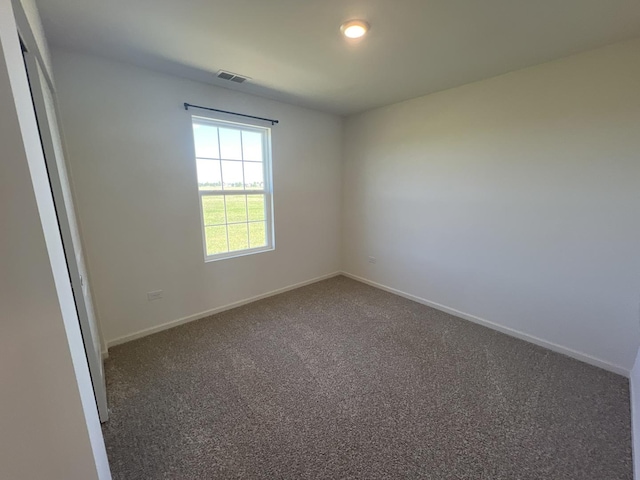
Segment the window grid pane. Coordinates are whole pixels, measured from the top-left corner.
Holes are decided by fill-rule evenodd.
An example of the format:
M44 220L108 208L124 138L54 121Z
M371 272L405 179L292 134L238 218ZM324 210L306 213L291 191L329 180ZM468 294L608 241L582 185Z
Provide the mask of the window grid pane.
M218 127L200 122L194 122L193 129L196 157L201 158L220 158Z
M241 134L240 130L227 128L218 128L220 151L221 159L222 157L231 159L242 160L241 138Z
M227 223L226 220L224 203L224 199L222 196L202 195L202 203L203 221L206 226L223 225Z
M245 208L244 217L248 221L248 213L247 198L245 194L244 199L244 210ZM240 140L241 156L244 161L244 149L242 131L240 135ZM242 189L246 189L245 171L244 167L244 163L243 161L242 170L243 176ZM249 248L249 240L248 225L247 228L247 248Z
M247 214L247 222L248 220L248 202L246 194L245 197L245 210ZM249 231L249 227L247 224L247 240L248 248L251 248L250 245Z
M265 221L265 194L256 194L254 195L247 195L248 211L248 221Z
M244 182L244 186L245 190L262 190L264 187L264 168L262 163L254 162L243 162Z
M197 158L196 163L199 190L222 190L222 184L220 174L220 160L214 160Z
M256 248L266 246L266 224L263 220L263 222L250 222L248 225L249 229L250 243L250 248Z
M207 252L208 255L213 255L228 252L227 233L227 229L226 225L219 226L205 227L205 232Z
M227 223L247 223L246 195L229 195L225 197L227 201Z
M229 238L228 227L227 208L227 200L226 196L224 196L225 212L225 221L227 224L225 227L226 234L227 252L229 249Z
M229 251L245 250L249 248L248 235L247 231L248 229L248 223L241 223L239 224L231 224L227 226L228 235L229 241Z
M250 161L262 162L263 158L263 138L260 133L243 130L242 132L243 150L243 160Z

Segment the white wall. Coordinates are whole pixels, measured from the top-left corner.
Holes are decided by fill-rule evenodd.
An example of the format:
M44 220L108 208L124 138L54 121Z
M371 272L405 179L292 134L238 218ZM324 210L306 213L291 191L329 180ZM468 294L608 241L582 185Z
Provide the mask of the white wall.
M640 39L585 53L469 85L367 112L347 119L345 134L343 268L349 273L498 324L502 329L511 329L572 350L577 356L620 372L628 372L633 363L639 337L640 260ZM368 255L377 257L377 264L368 263Z
M110 479L109 469L63 251L23 60L10 0L0 0L0 143L2 147L0 167L0 301L0 478L16 480L40 478L55 480Z
M140 331L340 270L341 118L90 56L53 50L53 65L61 114L89 269L92 274L94 298L104 337L111 343ZM186 102L280 119L272 131L276 251L221 261L204 263L190 116L181 105ZM164 289L164 299L148 303L145 292Z

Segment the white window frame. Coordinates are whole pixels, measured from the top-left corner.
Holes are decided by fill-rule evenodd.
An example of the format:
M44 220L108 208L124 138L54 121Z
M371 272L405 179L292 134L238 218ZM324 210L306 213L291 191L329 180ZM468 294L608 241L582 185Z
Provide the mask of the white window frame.
M275 250L274 219L273 206L271 128L258 125L229 121L213 116L198 114L189 116L191 133L193 139L193 120L202 120L218 127L239 130L253 131L262 134L262 144L263 156L264 186L263 190L236 190L230 191L218 190L200 190L197 177L197 159L203 157L197 157L195 147L195 138L193 142L194 148L193 157L196 168L196 188L198 192L198 196L203 249L205 262L212 262ZM264 195L265 201L265 228L266 246L232 251L210 255L207 254L206 227L204 220L203 197L208 196L230 196L233 195ZM220 159L215 160L223 160L243 162L245 160L229 159ZM228 226L235 223L224 223ZM219 139L218 144L220 149Z

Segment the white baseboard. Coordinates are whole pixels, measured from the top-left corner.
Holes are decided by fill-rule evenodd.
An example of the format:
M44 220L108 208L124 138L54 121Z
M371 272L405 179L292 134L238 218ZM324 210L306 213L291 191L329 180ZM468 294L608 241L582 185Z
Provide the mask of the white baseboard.
M402 291L367 279L347 272L342 271L342 275L380 289L403 297L421 304L426 305L452 315L481 325L511 336L568 356L578 360L624 376L629 377L630 371L623 367L609 363L605 361L592 356L519 331L493 322L474 315L463 312L455 309Z
M101 355L103 361L109 358L108 347L106 350L102 350Z
M107 342L108 348L141 338L146 336L206 317L266 298L334 277L342 274L338 271L332 273L301 282L245 299L185 317L142 330L111 340Z
M259 295L245 299L222 306L145 329L111 340L107 342L108 348L118 345L209 316L266 298L340 275L347 277L425 305L455 316L484 326L511 336L568 356L584 362L627 377L630 375L630 371L623 367L615 365L582 352L577 351L488 320L399 290L347 272L335 272L291 285ZM108 350L102 352L102 359L108 358Z

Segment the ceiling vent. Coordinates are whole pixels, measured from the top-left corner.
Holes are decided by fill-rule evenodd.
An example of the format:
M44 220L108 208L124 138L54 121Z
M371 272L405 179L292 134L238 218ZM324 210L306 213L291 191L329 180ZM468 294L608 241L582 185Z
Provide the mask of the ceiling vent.
M247 77L221 70L217 72L217 77L221 79L231 81L237 83L243 83L248 80L249 80L249 77Z

